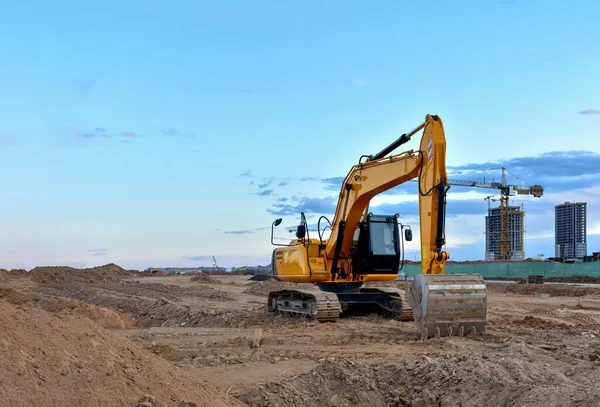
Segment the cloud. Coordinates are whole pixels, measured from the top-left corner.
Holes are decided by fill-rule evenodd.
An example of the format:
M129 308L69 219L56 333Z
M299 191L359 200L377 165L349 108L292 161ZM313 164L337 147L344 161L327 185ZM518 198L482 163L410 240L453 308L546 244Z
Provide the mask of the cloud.
M324 188L328 190L339 191L345 178L346 177L331 177L329 178L323 178L317 179L326 187Z
M511 205L525 204L526 218L526 228L535 236L540 233L553 233L554 205L567 200L584 200L591 203L597 202L600 197L599 191L587 192L600 187L600 154L592 151L575 150L573 151L554 151L535 156L518 157L502 160L448 167L450 180L470 180L480 182L501 181L501 167L508 168L507 180L509 184L524 187L538 184L543 186L544 194L540 199L529 196L511 196ZM317 188L311 197L287 194L284 198L273 194L270 198L271 205L266 208L267 213L277 216L285 217L289 216L298 217L302 211L314 222L316 216L323 215L330 216L334 213L338 200L338 194L345 177L313 177L293 178L295 182L314 183ZM448 220L456 222L457 233L463 235L470 221L470 228L477 230L475 240L484 239L485 220L488 204L483 198L488 195L499 196L499 190L470 187L452 186L448 194L446 212ZM377 195L371 202L371 210L375 213L399 213L403 220L408 217L417 218L419 214L417 182L408 182ZM491 202L491 207L497 207L499 202ZM325 193L317 192L320 186ZM592 209L588 209L589 215L594 213Z
M338 176L340 177L318 178L315 177L311 178L304 178L300 181L309 182L318 182L322 184L325 190L338 192L342 189L342 184L346 176ZM394 195L407 193L411 186L407 184L403 184L386 191L379 195Z
M289 204L287 199L285 200L280 199L277 203L274 204L272 208L267 209L267 212L277 216L298 215L302 212L306 214L321 214L325 215L334 213L337 202L337 198L333 197L327 197L323 198L302 198L295 204Z
M268 196L272 195L273 191L273 190L268 189L270 190L266 190L260 191L255 193L255 195L260 196Z
M171 137L185 137L192 138L196 135L192 132L182 132L172 127L165 128L159 127L161 133L164 135Z
M461 166L448 167L450 179L468 179L476 181L482 181L484 176L489 174L490 168L494 168L494 181L500 182L500 172L499 168L503 166L512 173L507 175L507 183L519 186L528 186L532 184L540 184L548 191L568 190L587 187L597 184L600 180L600 154L590 151L576 150L574 151L560 151L544 153L538 156L520 157L509 159L501 163L497 162L490 162L474 164L469 164ZM491 181L488 176L487 181ZM516 174L518 178L512 175Z
M288 185L290 180L291 180L291 177L281 178L273 177L269 177L267 178L263 178L261 182L262 183L257 184L258 189L262 189L267 188L275 184L276 184L281 187L286 186Z
M600 115L600 109L587 109L580 111L579 114L584 115Z
M99 138L97 139L107 138L111 138L114 136L105 128L101 127L97 127L90 131L82 131L76 134L79 138L88 139L92 139ZM141 134L130 131L123 131L117 134L120 135L118 136L130 139L142 136ZM123 142L123 140L120 141Z
M354 78L353 81L354 86L358 87L362 87L366 86L366 80L362 78Z
M188 260L205 262L207 261L214 262L213 257L210 255L195 255L197 256L185 255L187 256L183 256L183 258Z
M483 215L487 214L487 204L482 200L451 199L450 196L447 200L446 209L446 217L456 217L462 215ZM401 217L414 216L419 216L419 205L417 201L414 202L408 201L407 202L395 203L389 204L389 203L373 206L370 208L371 212L378 214L391 214L398 213Z
M254 233L256 232L252 230L233 230L231 231L225 231L222 233L229 234L242 235Z
M126 131L121 133L121 135L125 137L131 137L129 138L137 137L140 135L133 132L129 131Z
M268 229L270 228L264 227L260 227L258 228L242 230L218 230L226 234L243 235L257 233L255 232L263 231Z
M259 177L254 177L249 171L246 172L237 176L237 178L249 178L247 186L251 187L248 193L252 195L263 196L275 196L275 193L278 187L279 188L288 186L293 178L291 177L264 177L260 179L252 179Z
M87 251L89 252L94 256L104 256L108 255L108 251L110 250L104 249L91 249Z
M98 127L91 131L80 132L76 135L81 138L89 139L94 138L108 138L112 137L107 131L106 129Z

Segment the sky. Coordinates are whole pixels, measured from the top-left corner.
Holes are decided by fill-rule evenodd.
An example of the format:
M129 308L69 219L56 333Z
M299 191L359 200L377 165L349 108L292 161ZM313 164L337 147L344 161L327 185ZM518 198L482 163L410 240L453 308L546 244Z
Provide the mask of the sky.
M520 185L541 184L546 189L542 198L514 200L526 208L525 256L554 255L554 205L567 201L588 201L588 252L600 250L600 55L598 50L600 3L593 1L381 1L374 4L358 1L129 1L125 2L35 1L6 1L0 14L0 172L3 187L0 197L0 268L30 268L40 265L94 266L113 262L127 268L211 266L213 254L222 267L270 263L270 224L278 217L284 218L274 235L284 243L305 211L313 225L320 214L332 218L342 178L361 155L375 153L423 121L427 113L440 115L446 132L448 170L454 179L499 180L502 165L512 172L507 181ZM453 187L448 195L447 250L453 260L484 259L485 197L497 193L493 190ZM402 221L419 230L416 185L410 182L373 199L373 212L399 212ZM418 258L418 233L406 248L406 258ZM418 140L406 146L417 149Z

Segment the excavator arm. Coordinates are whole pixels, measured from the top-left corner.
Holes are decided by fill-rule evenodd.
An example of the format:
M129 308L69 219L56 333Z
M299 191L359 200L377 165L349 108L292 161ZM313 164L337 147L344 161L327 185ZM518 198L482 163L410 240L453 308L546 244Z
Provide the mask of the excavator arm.
M333 221L332 231L325 248L325 257L331 261L331 271L334 280L339 273L338 264L341 256L346 256L350 251L356 229L372 198L379 194L418 177L422 269L423 274L443 274L445 261L450 257L442 249L445 244L444 228L445 224L445 199L448 188L445 159L446 151L446 142L442 123L439 117L427 114L425 121L409 133L402 136L379 153L368 157L367 161L353 166L343 182ZM419 151L410 150L396 155L386 156L405 142L423 128Z

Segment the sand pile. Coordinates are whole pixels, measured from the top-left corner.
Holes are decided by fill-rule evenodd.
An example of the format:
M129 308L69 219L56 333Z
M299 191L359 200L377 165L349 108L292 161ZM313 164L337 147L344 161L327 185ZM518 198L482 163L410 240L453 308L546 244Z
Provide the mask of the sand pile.
M125 277L134 276L137 272L133 270L126 270L119 266L111 263L107 265L84 269L76 269L71 267L59 266L37 267L31 270L29 273L30 278L34 281L42 284L67 282L105 283L117 281Z
M64 316L56 316L35 307L21 308L0 299L0 330L3 334L0 343L0 357L5 362L0 372L0 397L3 405L67 406L134 406L142 395L151 394L167 406L176 406L183 401L193 402L200 406L242 406L239 402L221 393L212 387L194 380L164 360L143 350L130 342L116 337L87 318Z
M165 326L170 327L181 327L210 326L215 327L236 326L240 323L240 319L246 320L249 314L254 314L253 310L232 310L207 303L192 306L180 300L187 298L195 298L205 300L216 304L226 302L232 299L231 295L200 284L193 287L183 287L159 284L146 284L134 282L123 282L119 284L83 284L79 283L63 284L47 284L39 287L37 292L48 297L61 297L71 298L99 306L116 309L134 319L137 327Z
M534 295L538 293L547 293L553 296L559 296L578 297L596 294L600 294L600 287L573 286L563 285L533 284L514 284L492 283L487 283L488 289L490 292L499 293L506 293L528 295Z
M21 305L36 306L54 314L65 315L75 315L89 318L99 324L101 327L109 329L126 329L135 327L135 323L126 315L109 308L92 305L78 300L63 298L53 298L44 296L34 292L21 292L8 288L0 287L0 299L4 300L15 305Z
M209 284L218 284L222 283L208 274L206 273L198 273L191 278L191 282L192 281Z
M563 406L596 406L600 396L600 390L595 384L592 375L596 368L591 362L577 374L569 363L556 362L549 356L530 363L531 351L523 345L516 354L496 359L496 351L492 349L482 356L476 355L438 358L425 356L409 358L401 362L391 363L383 360L367 364L358 360L330 358L321 363L307 374L298 375L295 379L269 383L245 393L239 398L252 407L270 406L274 407L293 406L311 407L324 406L350 406L363 407L386 406L417 406L424 407L453 406L480 406L489 405L546 407L550 405ZM547 362L554 362L552 368Z

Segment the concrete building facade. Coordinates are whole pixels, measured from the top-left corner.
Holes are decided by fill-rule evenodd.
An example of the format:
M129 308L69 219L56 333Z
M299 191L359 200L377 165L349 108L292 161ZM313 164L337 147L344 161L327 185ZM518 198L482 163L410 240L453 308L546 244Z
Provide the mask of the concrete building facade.
M583 259L587 254L587 202L567 202L555 206L555 257Z
M520 206L508 206L508 234L510 238L510 250L509 259L512 261L524 260L524 212ZM500 239L501 227L500 208L490 208L486 220L486 246L485 261L491 261L501 259L500 252Z

